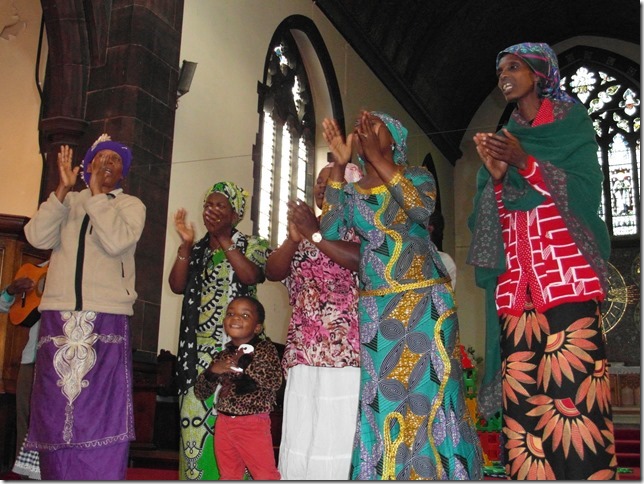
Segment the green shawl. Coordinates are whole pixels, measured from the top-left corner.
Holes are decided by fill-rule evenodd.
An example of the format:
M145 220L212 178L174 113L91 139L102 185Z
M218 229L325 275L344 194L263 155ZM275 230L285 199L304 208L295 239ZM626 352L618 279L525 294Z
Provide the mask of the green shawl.
M606 225L598 215L601 198L603 175L597 157L597 146L592 122L583 105L553 101L555 113L565 111L563 117L551 123L534 127L520 125L512 118L507 126L508 131L518 138L524 150L538 160L546 186L579 249L595 271L606 291L606 261L610 254L610 240ZM496 279L505 271L505 255L500 220L495 198L493 183L486 168L482 165L477 174L477 190L474 200L474 209L467 222L472 234L472 241L468 256L467 263L475 266L475 280L477 285L485 290L486 338L484 386L500 382L500 325L495 302ZM504 206L511 210L531 210L544 201L545 197L529 185L515 167L510 167L504 179L502 197Z

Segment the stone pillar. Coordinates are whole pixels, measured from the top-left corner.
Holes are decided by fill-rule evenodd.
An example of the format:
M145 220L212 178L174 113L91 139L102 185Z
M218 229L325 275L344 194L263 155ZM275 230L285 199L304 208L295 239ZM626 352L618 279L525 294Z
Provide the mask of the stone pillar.
M62 144L67 144L75 148L82 140L88 126L85 120L86 96L90 65L88 34L85 11L82 7L82 2L71 0L41 0L44 21L47 35L48 53L45 82L43 89L42 118L39 125L41 150L45 156L39 202L44 201L55 188L58 182L58 171L56 161L59 148Z

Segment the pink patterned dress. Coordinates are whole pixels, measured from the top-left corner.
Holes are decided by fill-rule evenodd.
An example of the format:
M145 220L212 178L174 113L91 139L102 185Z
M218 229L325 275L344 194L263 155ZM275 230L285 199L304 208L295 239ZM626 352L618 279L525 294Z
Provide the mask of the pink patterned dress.
M285 371L289 368L301 364L310 366L331 367L359 366L359 333L357 309L358 292L356 274L340 266L332 261L308 240L303 240L294 255L291 264L291 274L284 281L289 294L290 303L293 309L288 332L285 351L282 364Z
M283 422L279 461L280 474L284 480L345 480L349 478L352 448L355 432L360 388L358 302L357 275L333 262L311 242L303 239L292 258L290 275L283 281L287 288L293 310L290 321L282 364L287 381L284 402ZM346 240L354 240L352 235Z

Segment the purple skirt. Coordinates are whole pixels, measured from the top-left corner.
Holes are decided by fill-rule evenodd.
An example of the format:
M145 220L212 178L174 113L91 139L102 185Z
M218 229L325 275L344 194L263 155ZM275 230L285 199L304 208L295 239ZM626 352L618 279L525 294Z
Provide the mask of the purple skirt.
M42 313L34 376L29 431L25 448L30 450L51 451L62 449L94 449L135 440L132 397L132 358L128 317L124 315L105 314L88 311L57 311L47 310Z

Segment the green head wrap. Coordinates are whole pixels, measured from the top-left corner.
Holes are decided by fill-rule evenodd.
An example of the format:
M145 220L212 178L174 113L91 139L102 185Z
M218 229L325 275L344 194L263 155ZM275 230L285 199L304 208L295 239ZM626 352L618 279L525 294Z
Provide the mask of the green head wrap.
M231 182L217 182L207 191L204 197L204 203L211 194L216 193L221 193L227 198L237 216L237 220L235 226L241 221L245 212L246 198L249 194L246 190Z

